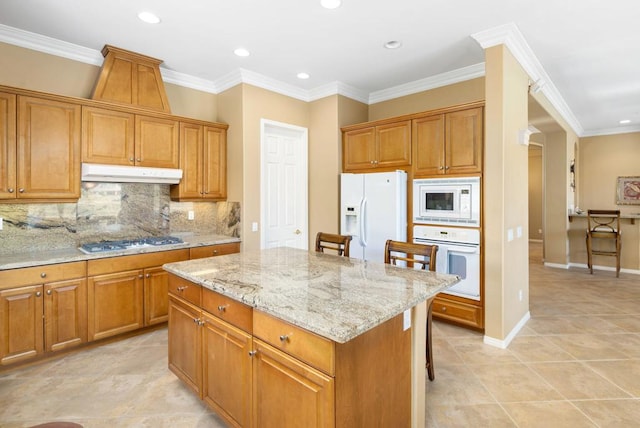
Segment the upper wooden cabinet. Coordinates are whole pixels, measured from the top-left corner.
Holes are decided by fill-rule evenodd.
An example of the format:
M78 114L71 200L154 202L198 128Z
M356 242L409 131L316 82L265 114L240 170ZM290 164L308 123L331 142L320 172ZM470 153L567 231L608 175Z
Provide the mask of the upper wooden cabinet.
M117 110L112 110L88 106L83 106L82 113L82 158L83 162L132 166L179 168L179 146L178 121L171 119L140 115Z
M483 122L483 107L474 108L419 118L413 120L413 136L414 176L424 176L448 174L466 174L482 172Z
M50 99L25 96L18 96L17 122L18 128L17 151L17 179L14 192L10 192L16 199L47 199L70 200L78 199L80 195L80 147L81 125L81 105L68 103Z
M16 199L16 95L2 92L0 92L0 199Z
M382 168L390 168L411 165L411 120L403 121L355 129L350 129L343 132L343 168L344 172Z
M207 126L195 123L180 122L180 166L183 171L183 177L180 184L171 186L171 199L185 201L212 200L226 200L226 127Z

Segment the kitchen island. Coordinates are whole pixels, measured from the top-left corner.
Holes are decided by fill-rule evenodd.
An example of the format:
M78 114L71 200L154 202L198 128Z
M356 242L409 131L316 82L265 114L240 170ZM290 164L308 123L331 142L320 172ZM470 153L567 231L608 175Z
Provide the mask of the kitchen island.
M458 277L288 248L273 248L218 257L166 264L163 268L170 273L169 367L231 426L338 426L424 426L425 337L426 307L435 295L457 282Z

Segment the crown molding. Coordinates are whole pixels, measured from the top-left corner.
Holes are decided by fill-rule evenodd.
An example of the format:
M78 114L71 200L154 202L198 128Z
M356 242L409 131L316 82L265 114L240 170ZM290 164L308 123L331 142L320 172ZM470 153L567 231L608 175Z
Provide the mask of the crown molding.
M523 68L533 82L541 81L543 84L541 91L547 98L552 105L578 136L582 136L584 129L571 110L557 89L521 33L516 24L509 23L504 25L485 30L471 35L472 38L484 49L502 44L508 48Z
M26 31L0 24L0 42L2 42L45 53L93 65L101 66L103 62L103 57L100 51L84 47L49 37Z
M373 104L417 93L436 88L441 87L484 76L485 74L485 63L480 63L437 75L378 91L372 92L369 96L368 103Z
M194 76L172 70L166 68L160 67L162 78L164 82L173 84L205 92L216 94L222 91L218 90L217 82L214 82Z
M608 128L604 129L590 130L586 130L581 137L586 137L599 136L619 134L633 133L640 132L640 124L635 126L629 126Z
M331 83L309 90L309 101L313 101L334 95L341 95L368 105L369 93L339 81L336 81Z

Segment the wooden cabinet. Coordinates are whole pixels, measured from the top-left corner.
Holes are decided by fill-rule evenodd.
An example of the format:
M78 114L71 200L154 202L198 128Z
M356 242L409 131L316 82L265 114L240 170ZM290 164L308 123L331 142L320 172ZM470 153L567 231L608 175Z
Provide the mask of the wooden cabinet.
M88 106L82 106L82 161L90 163L125 165L135 165L134 127L135 128L134 114L125 112Z
M190 248L190 259L194 259L217 256L228 254L236 253L240 252L240 242L234 242L233 243L229 243L213 245L197 247Z
M2 92L0 92L0 199L16 199L16 181L17 180L16 169L16 95Z
M0 151L0 162L0 199L19 201L23 200L54 200L65 201L78 199L80 195L80 125L81 111L79 105L59 101L51 99L26 96L15 96L4 93L0 95Z
M366 170L380 168L390 168L411 165L411 120L402 121L361 128L348 129L343 132L343 168L344 172Z
M202 352L201 311L198 305L193 304L169 294L169 322L168 345L168 366L170 370L202 399Z
M32 358L46 352L56 351L79 345L87 341L86 262L71 263L39 267L10 270L0 272L0 366Z
M130 113L125 111L108 109L90 106L82 106L82 158L84 162L92 163L150 167L179 168L179 154L178 121L168 118L161 118Z
M147 116L135 115L135 163L139 166L167 168L179 168L179 122L173 119Z
M413 148L414 164L413 169L415 177L448 174L463 174L480 173L482 169L483 117L481 106L476 108L457 111L413 119Z
M168 274L160 267L166 263L187 260L189 253L188 249L168 251L90 260L87 267L88 275L89 340L96 340L139 329L146 326L166 321L168 317Z
M432 306L432 314L434 318L455 323L456 324L473 328L479 330L484 329L483 305L479 302L470 303L459 298L444 294L439 294L434 300Z
M226 200L226 128L209 126L195 123L180 122L180 166L183 171L183 177L180 184L171 186L171 198L175 200L187 201L210 200Z

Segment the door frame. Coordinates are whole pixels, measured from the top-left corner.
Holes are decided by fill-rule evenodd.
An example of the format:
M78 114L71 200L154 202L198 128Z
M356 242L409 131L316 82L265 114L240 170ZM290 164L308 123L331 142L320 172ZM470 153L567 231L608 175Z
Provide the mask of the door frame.
M302 161L304 186L301 186L303 202L302 225L301 223L302 232L303 248L308 250L309 241L308 232L309 215L308 210L308 144L308 130L307 128L276 121L267 119L261 118L260 123L260 165L261 169L260 178L260 224L262 225L260 233L260 248L264 250L266 239L265 235L266 227L266 203L264 195L266 195L266 167L265 146L269 128L273 128L283 130L288 133L295 132L298 136L298 140L302 144L300 156Z

